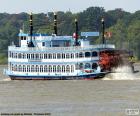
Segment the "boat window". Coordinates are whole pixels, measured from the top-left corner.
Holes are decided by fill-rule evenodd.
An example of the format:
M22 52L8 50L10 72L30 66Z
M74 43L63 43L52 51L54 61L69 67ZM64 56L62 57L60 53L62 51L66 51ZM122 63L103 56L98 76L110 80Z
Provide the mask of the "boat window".
M13 71L17 71L18 68L17 65L13 65L12 63L12 69Z
M74 67L75 66L71 65L71 72L74 72Z
M78 70L79 70L79 64L77 62L75 65L75 69Z
M26 36L24 36L24 40L26 40Z
M12 59L14 57L14 53L12 53Z
M14 65L12 63L12 72L14 69Z
M95 51L93 52L92 53L92 57L97 57L98 55L99 54Z
M56 59L56 54L54 53L53 55L53 59Z
M27 72L30 72L30 65L28 65L27 68Z
M62 68L62 72L65 72L65 66L63 64Z
M34 65L32 65L31 68L31 72L34 72Z
M12 52L10 52L10 57L12 57Z
M47 59L47 54L44 54L44 59Z
M70 72L70 66L68 64L66 67L66 71L67 73Z
M42 46L45 46L45 42L42 42Z
M48 59L52 59L52 54L48 54Z
M23 65L23 72L26 72L26 67L27 66Z
M36 68L35 72L39 72L39 66L37 64L36 66L35 70Z
M35 58L38 59L39 59L39 54L35 54Z
M78 58L79 54L77 53L76 52L75 57Z
M83 63L80 63L79 65L79 69L83 69L84 68L83 65L84 67Z
M57 72L61 72L61 68L58 64L57 68Z
M63 53L62 55L62 59L65 59L65 54Z
M13 57L13 53L11 51L11 57Z
M17 58L17 53L15 53L15 58Z
M49 72L52 72L52 67L53 66L49 65Z
M30 54L27 54L27 59L30 59Z
M15 58L15 53L13 53L13 57Z
M23 59L27 58L26 57L25 53L23 53Z
M26 40L26 36L21 36L20 39L22 40Z
M31 59L34 59L34 54L31 54Z
M47 65L45 65L44 68L44 72L47 72Z
M17 65L15 65L14 70L15 71L17 71Z
M29 59L29 54L27 54L27 59Z
M74 54L72 52L71 57L72 58L74 58Z
M82 58L83 57L83 53L81 51L79 54L79 58Z
M21 71L22 73L22 66L20 64L18 68L20 73Z
M97 63L93 63L92 65L92 69L97 69L98 66Z
M56 72L56 65L54 65L53 68L53 72Z
M14 58L16 58L16 53L14 53Z
M22 41L24 38L23 36L20 37Z
M43 67L44 66L40 65L40 72L43 72Z
M69 53L67 53L66 56L66 58L70 58Z
M85 65L85 69L91 68L91 67L90 63L86 63Z
M61 58L61 54L59 52L57 55L57 59L60 59Z
M21 58L21 53L19 53L18 56L18 58Z
M40 55L40 59L43 59L43 54L38 54Z
M90 55L91 57L90 52L85 52L85 57L90 57Z

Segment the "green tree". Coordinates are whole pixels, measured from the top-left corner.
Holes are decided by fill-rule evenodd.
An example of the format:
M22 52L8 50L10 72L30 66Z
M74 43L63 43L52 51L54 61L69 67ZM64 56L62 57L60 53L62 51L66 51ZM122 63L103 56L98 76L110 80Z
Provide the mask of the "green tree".
M138 58L140 61L140 20L138 20L136 21L131 23L129 26L127 32L128 30L128 39L130 44L130 48L132 48L135 53L135 54Z

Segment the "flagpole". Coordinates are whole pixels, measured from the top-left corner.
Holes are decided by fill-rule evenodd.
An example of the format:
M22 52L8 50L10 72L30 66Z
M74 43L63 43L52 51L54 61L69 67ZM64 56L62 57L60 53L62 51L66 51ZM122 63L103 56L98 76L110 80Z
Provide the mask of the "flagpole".
M105 39L104 35L105 33L105 26L104 19L103 17L101 21L102 23L102 44L105 44Z

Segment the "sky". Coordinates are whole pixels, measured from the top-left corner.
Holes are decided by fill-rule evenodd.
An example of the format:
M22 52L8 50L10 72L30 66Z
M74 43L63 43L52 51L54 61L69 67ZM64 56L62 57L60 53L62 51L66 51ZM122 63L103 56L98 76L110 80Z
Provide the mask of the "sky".
M27 12L27 13L31 12L35 13L39 13L44 12L42 13L57 11L69 11L69 10L74 13L81 12L79 11L87 10L85 9L92 6L95 7L93 6L105 7L103 8L107 11L110 10L114 10L116 8L121 8L126 11L133 13L138 10L140 10L140 0L1 0L0 7L0 13L6 12L7 13L14 13Z

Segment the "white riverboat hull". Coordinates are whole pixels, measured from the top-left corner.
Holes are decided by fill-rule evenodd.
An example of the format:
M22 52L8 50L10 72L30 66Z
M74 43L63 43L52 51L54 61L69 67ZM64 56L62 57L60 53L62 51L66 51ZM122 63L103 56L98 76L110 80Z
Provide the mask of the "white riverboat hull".
M100 73L98 74L85 75L75 76L23 76L9 75L12 81L13 80L90 80L99 79L104 77L106 73Z

